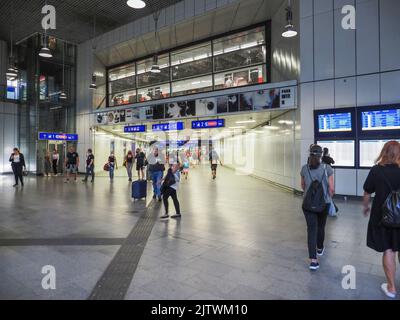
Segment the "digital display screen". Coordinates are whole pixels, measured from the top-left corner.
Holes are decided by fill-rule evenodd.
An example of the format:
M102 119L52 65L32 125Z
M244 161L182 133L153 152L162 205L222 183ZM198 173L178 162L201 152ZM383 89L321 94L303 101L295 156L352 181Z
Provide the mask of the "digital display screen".
M362 131L386 130L393 130L400 129L400 109L389 109L387 110L366 111L361 113Z
M330 156L334 159L335 163L333 166L338 167L336 166L343 167L355 167L355 140L347 140L343 141L338 139L337 141L318 141L317 144L324 148L328 148Z
M392 140L361 140L360 143L360 167L373 167L375 164L376 159L377 159L380 154L382 149L386 142L390 141Z
M216 128L220 128L225 127L225 120L223 119L217 119L215 120L210 120L196 121L192 121L192 129L203 129Z
M182 122L169 122L171 123L157 124L152 125L152 130L155 131L166 131L183 130L184 128L184 123Z
M320 133L341 132L352 132L352 116L350 111L346 113L340 113L322 114L318 115L318 130Z
M134 133L145 132L146 130L146 125L138 125L136 126L125 126L124 128L124 132L127 133Z
M71 134L53 133L48 133L40 132L39 135L39 140L44 140L63 141L78 141L78 135L76 134Z

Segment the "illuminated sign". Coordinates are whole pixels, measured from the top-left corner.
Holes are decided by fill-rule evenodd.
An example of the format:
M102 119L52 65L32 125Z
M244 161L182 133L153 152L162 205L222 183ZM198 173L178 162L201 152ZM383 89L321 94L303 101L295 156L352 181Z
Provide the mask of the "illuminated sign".
M78 135L76 134L72 134L54 133L49 133L39 132L39 140L47 140L66 141L78 141Z
M196 121L192 121L192 129L203 129L216 128L220 128L225 127L225 119L218 119L214 120L210 120Z
M389 109L387 110L383 110L362 112L362 131L385 130L393 130L400 129L400 109Z
M182 122L169 122L171 123L157 124L152 125L152 130L155 131L166 131L183 130L184 128L184 123Z
M146 125L139 125L135 126L125 126L124 128L124 132L127 133L133 133L146 132Z
M318 116L318 126L319 132L327 132L325 133L332 132L348 132L352 131L352 116L350 112L346 113L341 113L323 114Z

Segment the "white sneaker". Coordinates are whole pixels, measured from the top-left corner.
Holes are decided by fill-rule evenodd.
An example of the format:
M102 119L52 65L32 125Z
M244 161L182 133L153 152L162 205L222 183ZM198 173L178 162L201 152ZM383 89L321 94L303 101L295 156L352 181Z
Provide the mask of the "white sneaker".
M386 296L392 299L396 298L396 293L393 293L388 290L388 285L387 283L383 283L381 286L382 291L384 292Z

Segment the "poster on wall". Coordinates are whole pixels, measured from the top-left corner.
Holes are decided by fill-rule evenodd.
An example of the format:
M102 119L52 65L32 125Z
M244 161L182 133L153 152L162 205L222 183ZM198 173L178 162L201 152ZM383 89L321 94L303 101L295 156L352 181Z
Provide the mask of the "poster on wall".
M170 118L174 118L189 117L196 116L196 104L194 100L190 100L188 101L184 101L169 103L165 105L165 118L170 119Z
M228 112L238 112L239 110L239 95L232 95L228 96Z
M279 107L291 107L295 106L295 88L293 87L289 87L291 88L284 88L280 90L280 103Z
M213 115L217 114L217 99L215 98L203 98L205 99L200 99L196 100L196 115L199 116L209 115Z
M217 97L217 113L219 114L223 113L227 113L228 111L228 96L219 96L221 97Z
M252 101L254 108L255 111L258 111L268 109L279 108L280 106L280 90L278 89L270 89L266 90L260 90L252 93Z
M240 111L253 111L253 93L242 93L244 94L240 94Z
M164 118L164 104L160 104L152 107L153 111L153 120L165 119Z
M96 114L96 123L99 124L105 125L110 124L116 124L125 123L126 121L126 111L124 110L116 110L118 111L113 111L100 113Z

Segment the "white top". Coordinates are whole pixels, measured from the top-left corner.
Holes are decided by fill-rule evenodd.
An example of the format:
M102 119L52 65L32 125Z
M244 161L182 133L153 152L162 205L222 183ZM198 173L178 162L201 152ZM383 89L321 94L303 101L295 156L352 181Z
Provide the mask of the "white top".
M53 152L52 157L52 159L55 160L59 160L59 154L58 153L54 154Z
M174 174L175 180L175 182L172 186L171 184L171 188L175 189L177 192L179 188L180 176L180 172L178 171Z
M14 163L20 163L20 156L18 155L14 155L13 160Z

